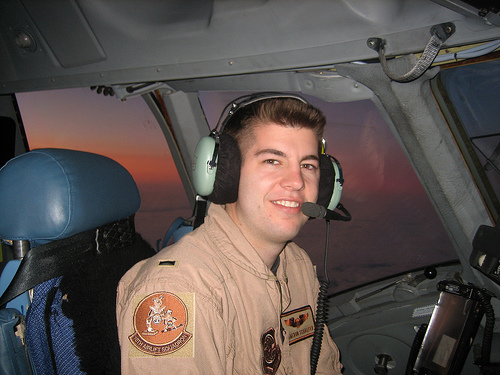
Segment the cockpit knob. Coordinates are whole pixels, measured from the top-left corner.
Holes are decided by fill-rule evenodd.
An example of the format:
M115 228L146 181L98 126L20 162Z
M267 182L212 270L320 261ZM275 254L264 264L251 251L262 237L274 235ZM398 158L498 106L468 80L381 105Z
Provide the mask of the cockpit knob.
M437 275L437 271L435 267L429 266L430 267L426 267L424 271L424 274L427 279L434 279Z

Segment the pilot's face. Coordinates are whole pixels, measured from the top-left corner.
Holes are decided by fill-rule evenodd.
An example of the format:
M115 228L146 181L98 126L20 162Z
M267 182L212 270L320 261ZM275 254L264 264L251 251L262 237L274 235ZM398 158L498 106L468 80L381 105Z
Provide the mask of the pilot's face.
M318 194L319 174L318 143L313 131L306 128L292 128L272 123L264 123L255 127L252 132L253 138L242 151L242 163L238 198L237 202L226 206L227 211L249 241L256 247L282 246L288 241L294 238L307 220L306 216L301 213L301 205L305 202L316 202Z

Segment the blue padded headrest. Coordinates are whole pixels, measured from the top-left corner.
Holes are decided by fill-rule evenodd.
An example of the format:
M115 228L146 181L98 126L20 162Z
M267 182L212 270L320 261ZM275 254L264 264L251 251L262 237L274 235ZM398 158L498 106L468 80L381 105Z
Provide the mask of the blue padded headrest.
M86 152L62 149L36 149L12 159L0 169L0 238L11 240L29 240L33 247L56 240L70 237L76 234L99 227L134 214L140 208L140 197L138 189L130 173L118 163L104 156Z

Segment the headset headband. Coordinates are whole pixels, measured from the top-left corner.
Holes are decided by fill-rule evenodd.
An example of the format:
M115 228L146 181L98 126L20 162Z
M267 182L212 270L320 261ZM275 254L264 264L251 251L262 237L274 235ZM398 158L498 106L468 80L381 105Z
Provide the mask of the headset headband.
M292 94L287 94L276 92L263 92L261 93L251 94L242 96L237 98L228 104L223 110L215 128L212 131L212 133L217 132L221 133L231 117L241 108L245 107L259 101L269 99L293 99L301 101L305 104L309 104L305 99L298 95Z

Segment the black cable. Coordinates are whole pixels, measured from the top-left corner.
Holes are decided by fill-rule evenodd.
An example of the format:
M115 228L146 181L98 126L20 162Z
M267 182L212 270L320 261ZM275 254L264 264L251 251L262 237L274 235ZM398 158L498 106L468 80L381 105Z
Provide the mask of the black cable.
M320 355L325 323L327 323L328 309L327 298L328 300L328 288L330 283L328 278L327 265L329 241L329 231L330 221L326 220L327 225L325 250L324 261L324 274L325 280L320 282L320 287L318 295L316 315L316 321L310 358L311 370L311 375L316 374L317 364Z
M324 274L325 282L330 285L330 281L328 275L328 260L329 244L330 224L330 220L326 220L326 241L325 245L324 262Z
M478 362L479 366L488 366L490 363L490 357L492 346L492 341L495 322L495 317L493 308L490 301L490 296L485 289L481 290L478 290L478 295L486 316L482 345L481 352L481 357Z
M424 338L429 324L423 323L420 327L415 337L411 347L410 352L408 359L405 375L414 375L414 368L413 370L415 364Z

